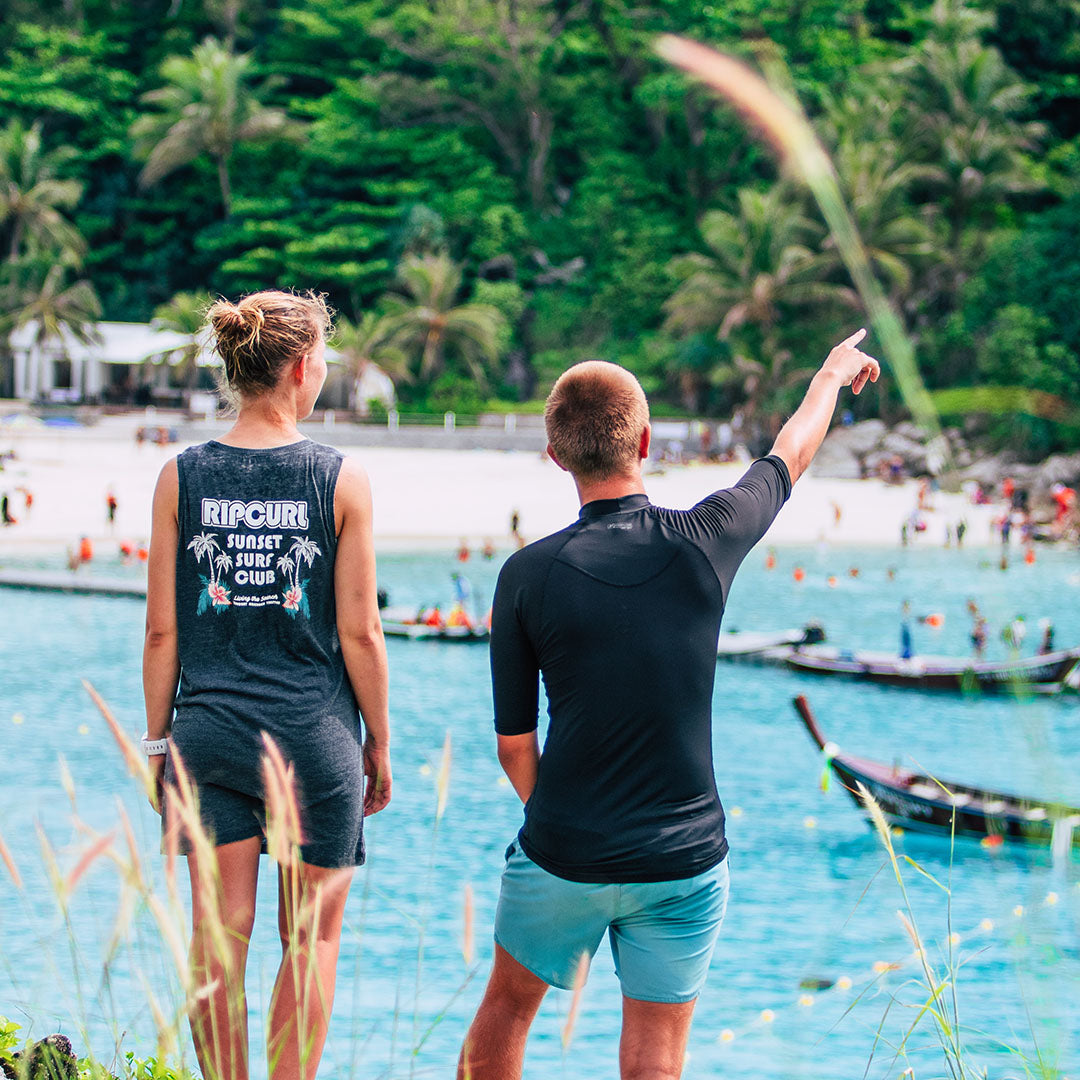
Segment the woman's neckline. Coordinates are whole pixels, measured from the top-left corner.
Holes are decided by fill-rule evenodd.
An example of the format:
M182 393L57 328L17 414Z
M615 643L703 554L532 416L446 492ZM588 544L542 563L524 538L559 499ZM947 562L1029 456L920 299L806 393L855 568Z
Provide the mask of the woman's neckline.
M288 443L284 443L271 446L239 446L222 442L215 439L209 440L209 444L230 451L256 453L271 453L277 451L283 451L310 444L312 440L305 436Z

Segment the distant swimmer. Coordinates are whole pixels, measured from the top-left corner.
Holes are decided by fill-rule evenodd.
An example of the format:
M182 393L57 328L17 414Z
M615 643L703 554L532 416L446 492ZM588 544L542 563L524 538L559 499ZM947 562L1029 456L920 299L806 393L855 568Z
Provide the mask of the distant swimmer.
M970 638L976 659L982 659L984 655L987 643L988 635L988 629L987 620L981 614L976 614Z
M110 532L114 531L118 506L118 500L112 488L109 488L106 495L106 522Z
M0 497L0 519L4 526L13 525L17 523L17 519L12 515L9 495L5 490Z
M1048 618L1044 618L1039 620L1038 624L1043 633L1038 651L1041 656L1054 651L1054 645L1055 631L1053 622Z
M470 550L466 538L461 538L459 544L456 555L457 561L463 563L468 561L470 557Z
M483 542L482 553L482 557L488 561L494 559L496 552L496 548L493 540L489 537L485 537Z
M914 656L911 626L910 611L910 605L908 601L904 601L902 608L902 615L900 629L900 646L899 655L901 659L910 659Z

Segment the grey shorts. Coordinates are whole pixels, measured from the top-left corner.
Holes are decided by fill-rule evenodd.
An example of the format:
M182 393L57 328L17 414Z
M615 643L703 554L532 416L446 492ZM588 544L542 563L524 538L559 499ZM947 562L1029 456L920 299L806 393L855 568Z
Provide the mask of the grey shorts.
M318 738L315 730L310 740L298 740L292 746L278 741L285 760L294 766L302 840L300 852L303 863L326 868L357 866L364 864L363 809L364 786L362 748L358 731L355 737L335 737L331 746ZM266 811L263 793L260 744L240 737L229 747L205 737L206 733L191 730L195 725L175 725L165 771L165 804L162 820L163 830L167 828L169 790L177 784L172 749L177 748L197 790L201 824L216 846L261 836L265 853ZM191 841L181 828L177 847L181 854L190 854Z

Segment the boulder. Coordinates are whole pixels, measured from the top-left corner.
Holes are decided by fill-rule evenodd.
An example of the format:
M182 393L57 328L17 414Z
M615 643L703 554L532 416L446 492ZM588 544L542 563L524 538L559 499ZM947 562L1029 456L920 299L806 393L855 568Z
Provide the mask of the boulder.
M1037 469L1037 484L1048 492L1055 483L1061 483L1074 488L1080 485L1080 453L1053 455L1045 460Z
M830 445L830 439L826 439L814 458L810 470L812 475L825 478L858 479L863 476L863 468L858 458L843 446Z
M1036 466L1027 465L1013 461L1008 454L999 454L979 459L960 472L961 481L975 480L985 488L996 489L1005 477L1012 477L1018 487L1028 486L1037 470Z
M878 447L887 430L885 423L878 419L871 419L845 427L836 427L828 435L821 449L828 447L842 450L859 459Z
M70 1040L62 1034L53 1034L35 1043L25 1052L14 1055L15 1062L13 1067L4 1062L0 1062L5 1076L22 1080L78 1080L78 1064Z
M918 425L912 421L902 421L894 426L891 433L919 443L925 443L929 437L928 433Z

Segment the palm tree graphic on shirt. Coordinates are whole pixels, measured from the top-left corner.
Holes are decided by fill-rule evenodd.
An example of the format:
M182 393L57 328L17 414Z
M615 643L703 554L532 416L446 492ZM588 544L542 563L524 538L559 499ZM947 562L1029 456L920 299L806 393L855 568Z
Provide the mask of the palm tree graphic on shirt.
M315 558L323 553L315 542L307 538L294 536L292 544L286 553L277 560L277 569L286 576L286 587L282 595L284 610L294 618L299 612L310 617L306 588L310 578L300 581L300 574L305 563L310 569Z
M198 564L205 556L209 569L209 577L199 574L204 587L199 596L197 614L201 614L211 607L219 613L230 605L229 592L223 582L224 575L233 565L233 559L220 549L216 536L212 533L207 532L196 535L187 546L187 550L193 550Z

